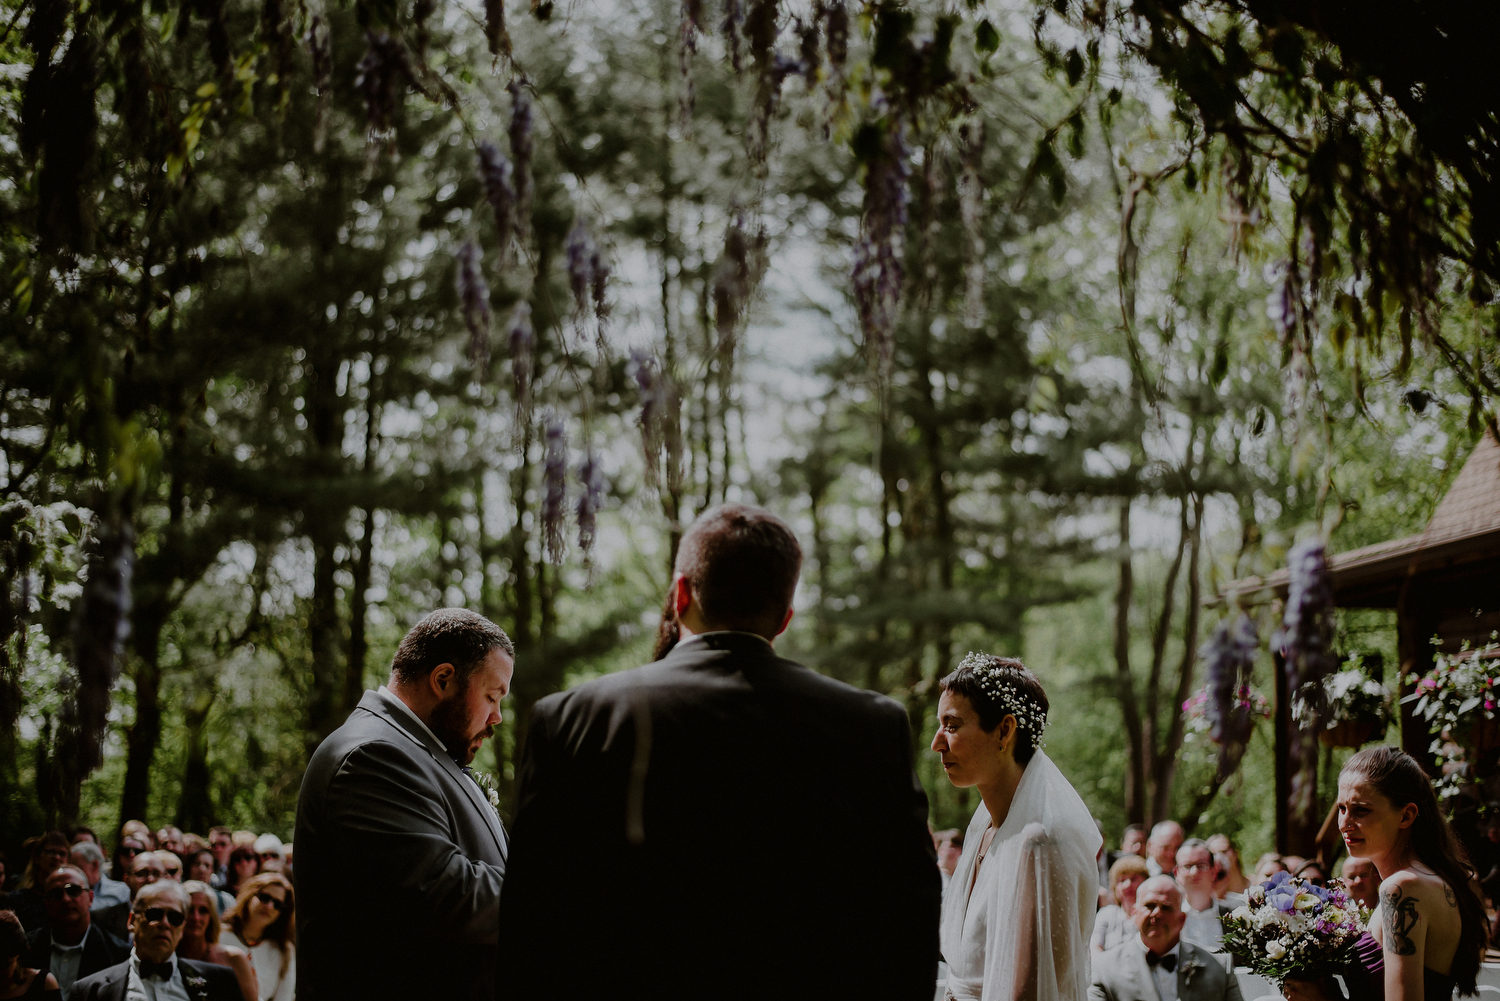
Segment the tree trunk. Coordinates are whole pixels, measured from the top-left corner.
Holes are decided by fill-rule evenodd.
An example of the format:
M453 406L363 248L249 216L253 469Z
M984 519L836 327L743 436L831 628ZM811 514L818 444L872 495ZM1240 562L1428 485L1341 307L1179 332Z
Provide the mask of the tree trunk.
M337 593L338 547L346 540L346 509L323 503L311 495L305 502L303 513L314 555L313 592L307 622L310 659L310 679L304 739L309 756L320 741L341 724L348 710L344 703L346 672L340 661L340 627ZM311 363L306 396L312 455L310 473L316 482L335 475L342 442L342 417L335 383L338 366L336 358L325 356Z
M184 721L187 734L187 759L174 823L182 829L192 831L207 831L214 823L216 818L211 792L212 775L207 762L207 721L217 694L217 685L210 679L200 678L195 693L184 710Z
M136 718L126 733L127 760L120 807L119 826L131 819L146 820L149 806L150 774L161 736L162 720L159 692L161 678L160 661L160 638L166 614L137 617L134 623L136 653L134 676Z
M1201 597L1200 565L1202 522L1204 501L1201 494L1193 494L1193 518L1188 542L1189 548L1187 591L1183 632L1183 648L1170 715L1171 720L1165 740L1157 752L1155 771L1156 785L1153 816L1160 819L1171 815L1171 795L1184 735L1184 718L1179 708L1188 698L1192 689L1197 652ZM1195 820L1202 807L1189 818ZM1212 787L1217 789L1222 779Z
M1120 553L1118 559L1119 582L1115 605L1114 653L1116 664L1117 690L1127 737L1127 766L1125 778L1125 811L1129 823L1147 824L1153 819L1147 816L1148 799L1144 734L1144 729L1133 683L1130 661L1130 615L1133 593L1133 573L1130 536L1131 500L1127 498L1121 501L1119 516Z

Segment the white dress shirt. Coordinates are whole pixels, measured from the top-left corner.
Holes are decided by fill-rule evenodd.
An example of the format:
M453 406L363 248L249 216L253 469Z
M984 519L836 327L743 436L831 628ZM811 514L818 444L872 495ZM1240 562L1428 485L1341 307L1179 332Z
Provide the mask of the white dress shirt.
M378 694L394 710L405 715L406 718L416 723L421 730L433 739L446 754L446 745L415 713L402 699L389 690L386 686L382 685L378 690Z
M58 983L64 997L79 977L84 945L93 929L91 925L77 944L69 946L60 943L52 937L49 965L50 971Z
M169 979L143 978L139 972L140 959L132 948L129 964L126 995L126 1001L191 1001L183 980L183 970L175 954L168 958L172 968L172 974Z
M1223 932L1218 901L1214 900L1208 907L1202 910L1195 910L1184 896L1183 907L1186 918L1181 934L1182 938L1211 952L1221 952L1223 947Z
M294 1001L296 980L296 947L291 944L286 945L284 954L281 946L270 940L264 940L252 948L230 930L226 928L222 931L220 943L243 949L248 953L257 974L260 1001Z
M1178 997L1177 986L1178 979L1174 960L1174 969L1169 971L1159 963L1154 966L1149 966L1154 984L1160 1001L1177 1001ZM1175 944L1162 958L1170 957L1179 957L1179 944ZM1136 939L1137 946L1142 950L1143 954L1150 952L1138 935Z

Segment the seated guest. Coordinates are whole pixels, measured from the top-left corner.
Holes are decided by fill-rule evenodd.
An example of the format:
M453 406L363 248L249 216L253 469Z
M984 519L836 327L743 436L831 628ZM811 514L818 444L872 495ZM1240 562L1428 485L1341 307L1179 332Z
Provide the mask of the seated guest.
M61 831L54 830L26 840L23 844L28 854L28 864L16 889L0 902L0 907L14 912L24 928L30 930L41 926L45 920L45 910L42 898L43 885L47 874L68 861L70 842Z
M1185 832L1181 825L1174 820L1163 820L1154 826L1147 841L1147 864L1152 876L1164 874L1170 875L1175 869L1177 852L1184 842Z
M1216 834L1207 839L1210 848L1216 856L1225 856L1227 872L1222 893L1216 885L1216 893L1222 900L1227 893L1243 894L1250 884L1249 878L1245 875L1237 846L1226 834Z
M1183 843L1177 854L1176 878L1183 891L1185 922L1182 932L1184 938L1212 952L1220 952L1223 940L1222 918L1234 907L1213 895L1216 870L1213 856L1204 840L1193 838Z
M234 904L234 898L223 891L212 887L211 879L215 869L215 858L210 848L204 847L186 856L186 875L188 880L200 882L209 885L215 903L216 915L228 913Z
M106 859L101 848L94 842L74 842L70 854L70 863L78 867L89 880L89 887L93 894L96 905L108 905L128 901L131 893L125 883L109 878L103 871Z
M113 863L109 874L114 881L124 882L126 875L130 870L135 858L140 854L149 850L145 841L135 835L120 837L113 858Z
M1242 1001L1238 982L1219 957L1180 937L1186 916L1182 908L1182 893L1169 875L1150 878L1138 888L1133 915L1137 936L1093 958L1092 982L1087 992L1090 1001Z
M252 846L236 846L229 856L227 875L222 888L237 899L242 886L259 871L260 861Z
M119 832L119 838L130 837L138 839L144 846L144 850L156 850L157 846L153 835L150 829L144 822L137 820L124 821Z
M268 833L260 836L256 841L253 847L259 858L260 864L260 872L282 872L284 868L284 846L280 839L274 834Z
M74 845L85 842L90 842L97 846L102 845L95 831L91 828L82 825L72 828L70 834L70 840Z
M1278 872L1289 871L1281 855L1274 853L1266 853L1258 860L1253 879L1254 884L1264 883Z
M134 945L127 960L78 981L69 994L69 1001L229 1001L243 1001L234 973L225 967L177 957L174 952L183 935L188 899L181 884L165 879L142 887L132 903L131 924Z
M1313 859L1304 862L1293 874L1300 877L1317 886L1326 886L1327 880L1327 872L1320 861Z
M232 832L232 842L235 847L253 847L258 837L254 832L245 830L240 830Z
M1123 943L1137 933L1132 917L1138 887L1149 877L1147 861L1137 854L1125 854L1112 865L1109 872L1109 886L1114 902L1102 908L1097 913L1090 945L1096 955Z
M213 853L215 860L215 872L212 885L223 890L226 878L230 853L233 849L233 833L229 827L215 826L210 829L208 840L210 849Z
M124 877L133 901L143 887L156 883L164 878L164 870L156 852L144 852L134 857L130 871ZM92 921L117 937L126 938L131 934L131 902L100 907L96 904L90 913Z
M176 950L178 957L225 966L233 970L239 983L244 1001L259 1001L258 983L254 967L248 954L243 949L219 944L221 925L219 911L215 903L217 891L199 880L191 880L183 884L189 900L183 936Z
M0 909L0 998L46 999L46 1001L58 1001L62 996L54 977L42 969L28 967L24 960L27 949L27 937L24 929L14 912Z
M962 853L964 839L963 832L957 829L950 829L934 833L934 839L936 843L937 857L944 892L945 893Z
M1121 858L1129 855L1133 855L1144 858L1146 854L1147 832L1142 824L1130 824L1123 831L1120 850L1108 853L1110 867Z
M156 832L156 849L179 853L182 849L182 831L173 825L166 825Z
M223 920L227 927L223 935L225 943L248 951L254 964L259 984L259 1001L292 1001L295 995L296 969L295 940L295 897L292 885L281 873L269 872L250 878L241 890L234 907Z
M194 833L184 833L181 840L181 849L178 854L185 857L197 851L209 848L206 838Z
M1341 878L1350 895L1367 909L1373 910L1379 900L1380 875L1374 863L1369 859L1350 856L1343 861Z
M181 858L176 852L159 849L156 853L158 863L162 869L164 879L169 879L179 883L183 881L184 869Z
M65 994L77 980L124 961L130 951L127 942L92 924L90 911L93 895L88 887L86 874L75 866L65 865L53 871L44 882L43 900L46 911L46 923L28 934L27 966L49 971Z

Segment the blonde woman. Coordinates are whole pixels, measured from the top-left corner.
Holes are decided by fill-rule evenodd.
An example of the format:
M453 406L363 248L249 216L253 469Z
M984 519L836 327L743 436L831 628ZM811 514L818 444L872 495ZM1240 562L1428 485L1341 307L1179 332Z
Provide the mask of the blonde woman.
M235 905L224 919L223 943L248 951L258 980L258 1001L294 1001L296 980L295 931L295 896L292 884L280 873L268 872L252 877L241 888Z
M1113 903L1101 908L1096 915L1090 945L1092 951L1097 955L1129 940L1137 931L1131 917L1135 902L1137 889L1150 876L1146 860L1136 855L1124 855L1109 869L1109 880Z
M217 905L217 892L205 883L197 880L189 880L182 885L189 898L182 937L176 950L179 957L228 967L234 972L245 1001L259 1001L258 983L255 969L247 952L240 948L218 944L222 927Z

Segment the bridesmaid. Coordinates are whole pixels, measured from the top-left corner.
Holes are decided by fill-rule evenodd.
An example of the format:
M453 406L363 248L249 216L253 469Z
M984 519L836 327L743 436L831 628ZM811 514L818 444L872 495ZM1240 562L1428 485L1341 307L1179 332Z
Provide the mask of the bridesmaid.
M1370 931L1381 946L1380 953L1365 955L1364 968L1371 994L1383 984L1385 1001L1450 1001L1456 986L1463 995L1474 995L1486 938L1486 916L1465 851L1441 813L1429 778L1415 759L1395 747L1373 747L1353 755L1341 770L1337 803L1340 831L1351 855L1372 860L1381 879L1379 902L1370 922Z

